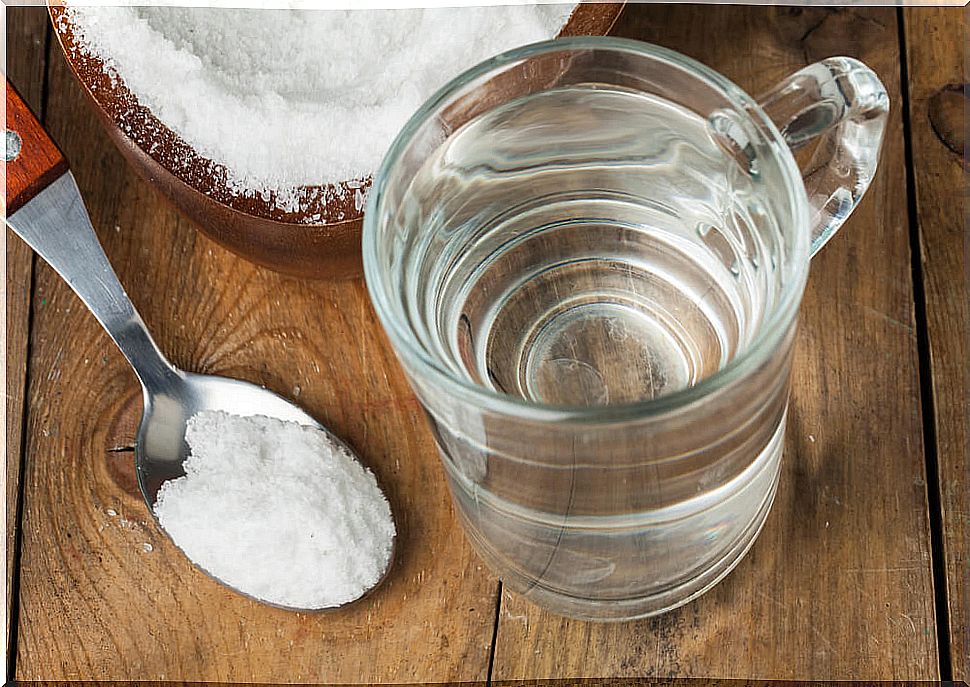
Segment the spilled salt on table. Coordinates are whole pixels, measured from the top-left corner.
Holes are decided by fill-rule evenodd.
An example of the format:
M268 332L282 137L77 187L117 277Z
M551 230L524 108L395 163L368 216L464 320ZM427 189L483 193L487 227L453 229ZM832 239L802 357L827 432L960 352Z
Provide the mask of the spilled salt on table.
M198 566L235 589L259 599L283 606L312 609L338 606L359 598L380 580L390 563L395 529L390 508L373 475L322 430L266 417L244 417L206 410L189 419L185 437L191 452L184 464L185 476L163 483L154 508L160 523L178 547Z
M79 49L100 59L113 80L120 79L142 105L207 160L233 193L262 198L285 212L298 212L308 204L306 187L351 181L334 193L354 193L354 206L360 211L365 201L361 180L373 173L396 134L419 105L450 78L491 55L513 47L554 37L565 23L574 5L520 5L510 6L385 10L251 10L163 7L69 7L67 13Z

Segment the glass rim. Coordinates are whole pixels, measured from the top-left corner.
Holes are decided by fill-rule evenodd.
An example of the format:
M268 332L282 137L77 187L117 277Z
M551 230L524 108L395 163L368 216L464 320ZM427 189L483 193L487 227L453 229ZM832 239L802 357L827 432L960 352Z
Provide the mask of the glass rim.
M436 91L410 118L395 138L374 177L363 216L362 251L365 282L377 315L405 369L412 364L452 395L462 394L490 410L537 421L603 423L655 416L686 406L741 378L766 360L795 317L807 277L809 261L809 225L808 202L801 173L783 136L755 99L720 73L681 53L646 42L616 37L579 36L554 39L531 44L503 52L464 71ZM388 173L397 163L416 132L457 93L477 78L544 53L603 50L633 54L670 63L715 89L762 129L771 152L778 156L781 168L788 178L785 185L797 224L796 233L801 235L793 250L795 271L768 319L762 323L750 344L724 366L695 384L654 398L619 404L598 406L557 405L532 401L496 391L456 375L426 352L392 306L377 259L378 218L382 209Z

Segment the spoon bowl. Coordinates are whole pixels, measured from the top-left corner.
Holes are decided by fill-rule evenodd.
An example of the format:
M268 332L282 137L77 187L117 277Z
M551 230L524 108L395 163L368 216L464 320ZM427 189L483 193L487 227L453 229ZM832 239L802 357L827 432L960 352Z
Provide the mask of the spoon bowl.
M221 376L192 373L170 366L163 374L143 384L144 408L135 443L136 472L139 488L156 521L154 506L162 483L184 476L183 462L188 458L189 448L185 440L187 421L202 411L218 411L245 417L258 415L296 423L323 431L331 441L357 458L348 445L298 406L273 392L252 383ZM288 606L258 598L229 584L199 564L192 563L202 572L215 581L250 599L279 609L303 612L325 612L344 607L306 608ZM370 595L386 577L393 564L396 551L396 539L383 574L373 587L350 604Z
M356 459L356 455L347 444L298 406L268 389L240 380L214 375L192 373L170 366L166 372L143 386L144 409L136 437L135 450L136 472L139 488L156 521L154 506L162 483L185 475L183 464L190 451L185 440L187 421L202 411L220 411L244 417L259 415L312 427L327 434L330 441L344 449ZM322 608L305 608L289 606L261 599L230 585L199 564L193 563L203 574L249 599L280 609L301 612L326 612L336 610L347 605ZM379 580L365 593L350 603L355 603L368 596L381 585L393 565L397 549L395 537L387 564Z

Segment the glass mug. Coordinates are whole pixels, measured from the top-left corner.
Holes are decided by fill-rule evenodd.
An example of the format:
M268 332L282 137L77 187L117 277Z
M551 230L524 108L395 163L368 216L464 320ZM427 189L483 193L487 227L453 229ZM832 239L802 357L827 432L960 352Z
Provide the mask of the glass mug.
M835 57L802 69L757 101L719 74L682 55L645 43L609 38L570 38L515 49L469 70L446 85L416 113L393 143L375 179L364 218L363 255L367 285L376 311L433 428L458 515L473 546L510 589L557 613L586 619L617 620L659 614L697 597L722 579L749 549L765 521L778 482L796 317L811 256L827 241L857 204L874 174L888 107L887 95L877 76L857 60ZM791 152L809 143L817 144L804 179Z

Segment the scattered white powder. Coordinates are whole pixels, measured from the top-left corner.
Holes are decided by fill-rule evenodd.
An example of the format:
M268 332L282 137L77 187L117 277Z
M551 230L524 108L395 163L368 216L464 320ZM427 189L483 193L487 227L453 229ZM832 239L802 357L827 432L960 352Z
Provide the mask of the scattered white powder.
M81 50L100 59L113 79L121 79L137 100L202 156L223 168L231 192L265 199L284 211L299 211L307 196L302 187L361 180L374 172L394 137L412 113L442 84L468 67L506 49L556 36L575 5L517 5L507 6L388 10L239 10L167 7L70 7L67 14ZM341 188L354 194L354 208L362 210L365 194L359 184Z
M228 585L259 599L284 606L309 609L339 606L360 597L380 580L389 565L395 531L390 508L373 475L321 430L265 417L244 417L208 411L193 416L188 422L186 436L191 453L184 465L186 475L162 484L155 507L160 524L193 562Z

